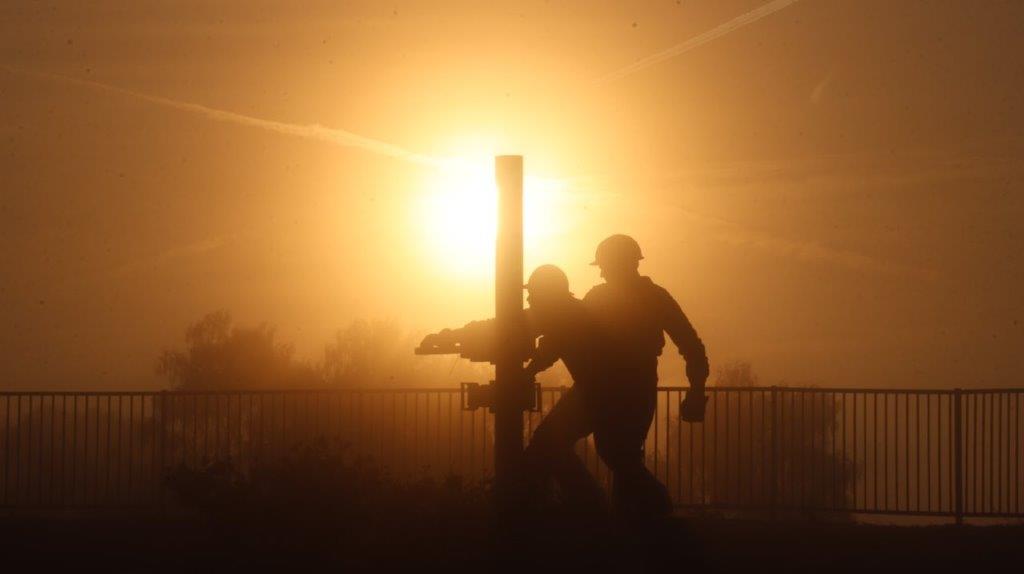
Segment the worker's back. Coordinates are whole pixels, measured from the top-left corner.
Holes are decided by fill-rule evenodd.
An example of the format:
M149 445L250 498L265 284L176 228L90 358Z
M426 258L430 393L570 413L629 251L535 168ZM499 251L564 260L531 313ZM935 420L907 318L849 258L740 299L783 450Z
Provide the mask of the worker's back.
M540 336L536 357L539 366L545 367L559 359L563 361L575 384L582 389L589 389L601 386L601 379L608 376L609 343L604 336L604 332L582 301L573 297L568 297L556 306L545 310L543 315L528 312L534 332Z
M613 347L616 356L636 368L656 368L657 358L661 353L665 343L664 334L665 312L667 292L655 284L648 277L638 276L634 282L612 284L606 283L595 286L585 296L584 303L603 333Z

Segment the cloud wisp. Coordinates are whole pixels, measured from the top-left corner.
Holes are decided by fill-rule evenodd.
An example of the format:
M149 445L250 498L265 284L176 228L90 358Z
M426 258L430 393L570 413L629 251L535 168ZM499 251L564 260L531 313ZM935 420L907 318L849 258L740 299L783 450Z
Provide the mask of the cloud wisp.
M711 236L718 241L738 247L756 249L776 256L788 258L814 264L830 264L863 273L893 276L907 277L919 280L935 280L935 274L932 270L871 257L860 253L829 247L813 241L790 239L755 231L732 222L695 213L681 208L676 210L692 221L698 222L711 230Z
M636 196L608 190L601 177L597 175L575 181L586 188L586 201L602 204L608 209L615 209L625 205L642 205L643 219L652 226L661 229L677 228L683 220L700 230L701 235L731 246L758 251L776 257L794 260L813 265L828 265L866 274L882 276L911 278L917 280L934 280L938 277L933 269L893 261L826 245L821 242L794 237L786 237L758 230L739 222L698 212L684 207L673 200L640 199ZM570 186L570 190L580 190L579 186Z
M797 2L799 0L774 0L765 4L686 41L645 57L635 62L603 76L594 81L596 85L606 85L667 60L676 57L727 34L757 21L783 9Z
M345 130L327 127L319 124L296 124L260 118L198 104L135 91L99 82L62 75L3 67L8 72L39 77L80 86L118 95L185 112L197 114L211 120L243 126L295 137L322 142L343 147L355 148L375 154L394 158L414 164L436 167L451 167L453 160L418 153L391 143L371 138Z

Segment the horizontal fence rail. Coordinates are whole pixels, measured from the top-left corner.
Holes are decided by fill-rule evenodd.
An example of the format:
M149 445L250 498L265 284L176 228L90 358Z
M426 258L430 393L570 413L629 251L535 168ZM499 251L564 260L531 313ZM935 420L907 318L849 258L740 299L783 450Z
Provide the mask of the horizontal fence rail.
M680 422L678 408L686 389L660 387L658 405L644 449L649 468L667 485L678 507L777 512L829 512L964 517L1023 517L1020 419L1024 390L902 390L769 387L710 387L706 420L700 424ZM398 480L457 475L470 480L487 480L493 469L493 417L486 410L465 411L458 389L300 390L296 391L124 392L0 392L0 449L0 508L155 506L166 502L165 475L172 468L199 468L226 461L242 474L315 443L338 449L354 459L373 461ZM526 440L565 389L544 388L538 411L524 413ZM577 453L601 482L611 482L590 438L577 444Z

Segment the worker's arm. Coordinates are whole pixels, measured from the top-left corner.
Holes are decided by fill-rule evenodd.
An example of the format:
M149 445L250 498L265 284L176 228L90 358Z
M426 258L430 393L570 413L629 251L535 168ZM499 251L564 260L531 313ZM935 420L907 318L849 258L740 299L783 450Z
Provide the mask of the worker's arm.
M525 369L528 376L533 377L537 374L553 366L560 358L560 353L554 344L550 341L548 337L540 337L538 344L530 360Z
M665 321L664 328L686 362L686 373L692 390L703 392L706 380L709 374L709 364L704 345L691 323L673 297L665 291L664 296L664 305L663 316Z
M498 335L495 318L471 322L460 328L444 330L425 336L416 352L420 354L447 354L456 353L472 361L482 361L494 362L498 353L497 347ZM521 320L517 326L522 329L522 336L515 339L522 342L522 348L514 350L524 361L533 355L535 334L535 323L529 310L525 309Z
M705 348L691 323L675 300L667 291L663 291L663 306L664 328L686 362L686 372L690 387L685 398L680 405L680 417L686 422L699 422L703 421L707 398L705 394L705 384L709 374L709 366Z
M445 328L438 332L429 334L425 336L421 343L421 347L445 347L450 345L461 344L471 339L479 337L484 334L489 334L494 331L494 319L485 319L487 320L473 321L460 328Z

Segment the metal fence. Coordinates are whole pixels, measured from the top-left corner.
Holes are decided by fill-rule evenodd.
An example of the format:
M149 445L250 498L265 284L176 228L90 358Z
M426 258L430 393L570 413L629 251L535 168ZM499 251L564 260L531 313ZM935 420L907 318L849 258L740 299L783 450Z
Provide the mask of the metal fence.
M883 390L774 387L710 388L705 423L695 425L679 421L678 406L685 389L660 388L658 409L645 446L648 465L668 487L678 506L772 512L833 512L971 517L1023 517L1020 419L1024 390ZM484 410L464 411L458 389L378 389L356 390L169 392L0 392L0 415L4 419L0 441L0 508L153 506L166 500L163 477L167 469L229 461L243 474L300 446L321 440L378 463L397 479L452 475L485 480L492 470L493 417ZM530 434L564 389L543 389L540 411L523 414ZM580 442L577 451L600 481L611 480L589 440Z

